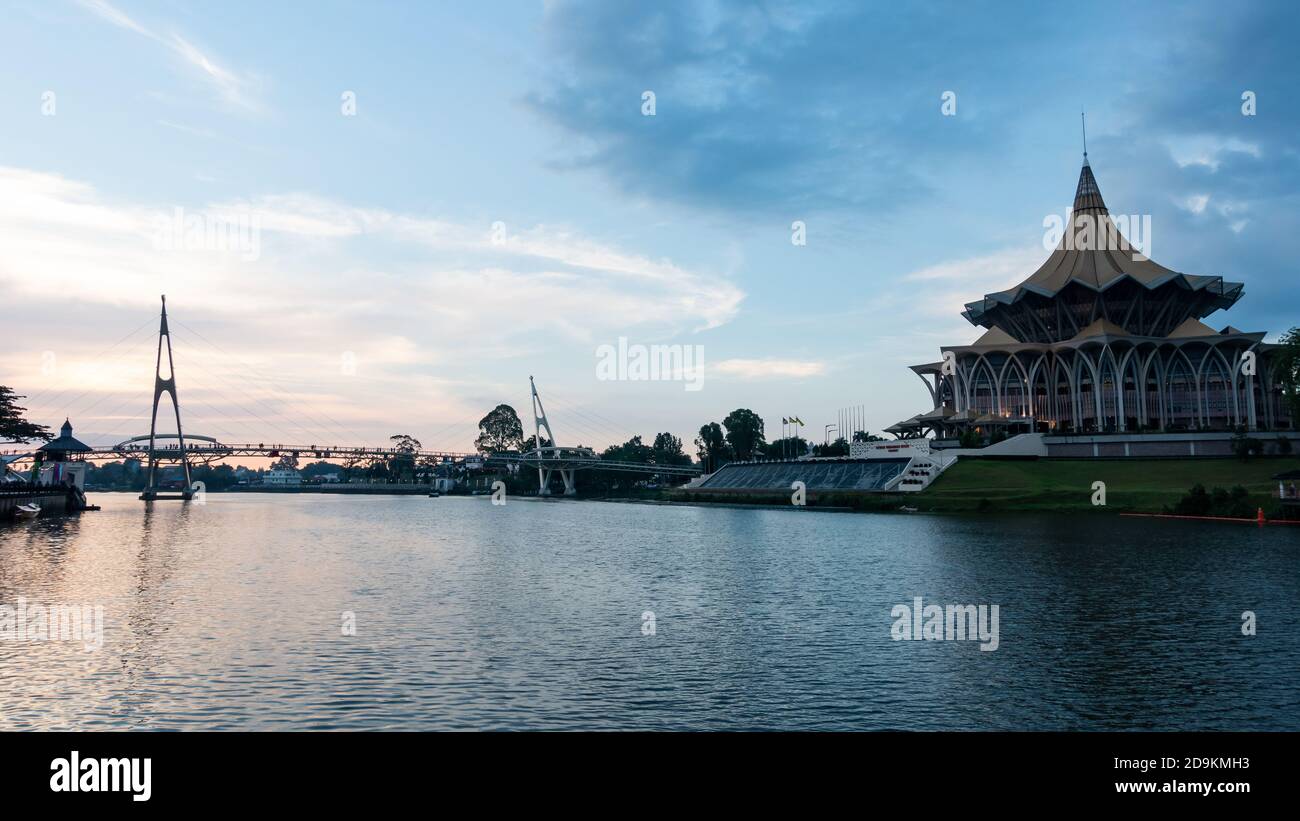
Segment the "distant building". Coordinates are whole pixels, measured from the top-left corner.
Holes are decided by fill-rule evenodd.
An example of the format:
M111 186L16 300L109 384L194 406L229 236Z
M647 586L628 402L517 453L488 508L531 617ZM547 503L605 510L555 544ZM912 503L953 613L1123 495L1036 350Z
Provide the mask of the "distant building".
M300 473L296 469L282 465L277 465L269 470L263 477L263 485L288 486L297 486L302 484L302 478Z
M1106 434L1222 432L1240 428L1277 432L1291 428L1271 354L1278 346L1263 342L1265 332L1244 332L1228 325L1217 331L1200 320L1219 310L1230 308L1243 295L1243 285L1215 275L1184 274L1159 265L1130 244L1113 222L1085 154L1070 218L1055 252L1019 285L968 304L962 316L987 331L972 344L942 347L943 360L910 368L926 383L934 408L885 429L899 438L955 439L968 430L980 433Z

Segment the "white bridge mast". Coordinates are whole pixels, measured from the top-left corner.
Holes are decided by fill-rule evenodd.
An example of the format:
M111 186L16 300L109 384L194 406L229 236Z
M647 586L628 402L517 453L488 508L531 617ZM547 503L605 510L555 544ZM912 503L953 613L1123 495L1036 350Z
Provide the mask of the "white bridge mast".
M561 456L561 451L551 428L535 385L534 378L530 375L530 385L535 427L535 453L538 460L539 495L545 496L550 495L550 482L553 472L558 470L565 484L564 496L577 495L574 477L575 469L571 467L543 467L544 450L550 451L552 459L559 460ZM544 426L550 446L544 449L542 445L541 430Z

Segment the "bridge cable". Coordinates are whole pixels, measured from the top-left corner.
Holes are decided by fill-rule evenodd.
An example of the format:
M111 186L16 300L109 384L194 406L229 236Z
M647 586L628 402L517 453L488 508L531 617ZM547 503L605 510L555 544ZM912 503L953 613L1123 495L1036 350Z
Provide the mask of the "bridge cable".
M241 365L254 375L266 381L270 381L269 377L264 376L254 366L230 353L209 340L196 330L177 320L173 320L174 324L178 325L214 349L219 353ZM344 434L346 438L350 438L352 434L343 424L323 413L321 414L329 424L322 424L322 428L316 432L320 433L332 426L336 431ZM321 425L320 418L311 413L295 409L294 411ZM267 406L263 403L263 408Z
M90 358L90 362L96 362L115 348L157 320L151 317L138 327L115 342L111 345ZM49 392L53 388L48 388L42 390L35 394L26 396L29 401L35 401ZM59 396L74 388L69 387L60 392ZM50 399L51 402L58 399L58 395ZM120 354L114 361L121 358Z

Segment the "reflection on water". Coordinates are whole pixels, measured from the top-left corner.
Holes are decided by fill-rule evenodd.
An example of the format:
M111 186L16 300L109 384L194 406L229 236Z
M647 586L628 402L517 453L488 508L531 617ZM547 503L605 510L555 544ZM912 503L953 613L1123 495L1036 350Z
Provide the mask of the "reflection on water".
M105 607L105 646L88 653L76 642L0 642L0 729L174 728L511 728L1300 729L1300 529L1088 517L881 516L519 500L496 507L483 498L209 494L207 504L141 503L129 494L99 494L100 513L0 527L0 603L91 604ZM891 609L917 596L928 602L1000 605L1000 648L983 653L976 642L891 641ZM1241 635L1242 612L1258 614L1258 636ZM342 613L355 613L356 635L343 635ZM644 611L655 613L655 634L641 632Z

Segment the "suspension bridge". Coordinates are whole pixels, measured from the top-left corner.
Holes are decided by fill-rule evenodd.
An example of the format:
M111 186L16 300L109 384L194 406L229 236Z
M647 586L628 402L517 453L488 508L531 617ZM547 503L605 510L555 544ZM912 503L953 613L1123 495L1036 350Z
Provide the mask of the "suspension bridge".
M540 495L551 495L554 477L562 479L564 495L576 495L576 472L586 470L602 470L654 476L695 477L702 471L695 465L661 465L603 459L591 447L544 444L557 442L533 378L529 377L536 447L528 450L488 453L329 443L240 442L224 441L209 435L184 432L175 378L175 363L165 297L163 296L156 350L149 433L133 436L112 444L77 449L75 458L104 461L138 459L146 465L146 485L140 496L141 500L190 500L195 492L191 466L242 457L283 458L309 458L357 463L375 459L409 458L421 464L441 464L459 468L516 466L537 471ZM159 469L164 466L180 466L185 479L180 490L168 491L159 488ZM163 395L170 399L177 433L160 432L158 416ZM10 462L20 462L45 458L39 449L12 452L6 455Z

